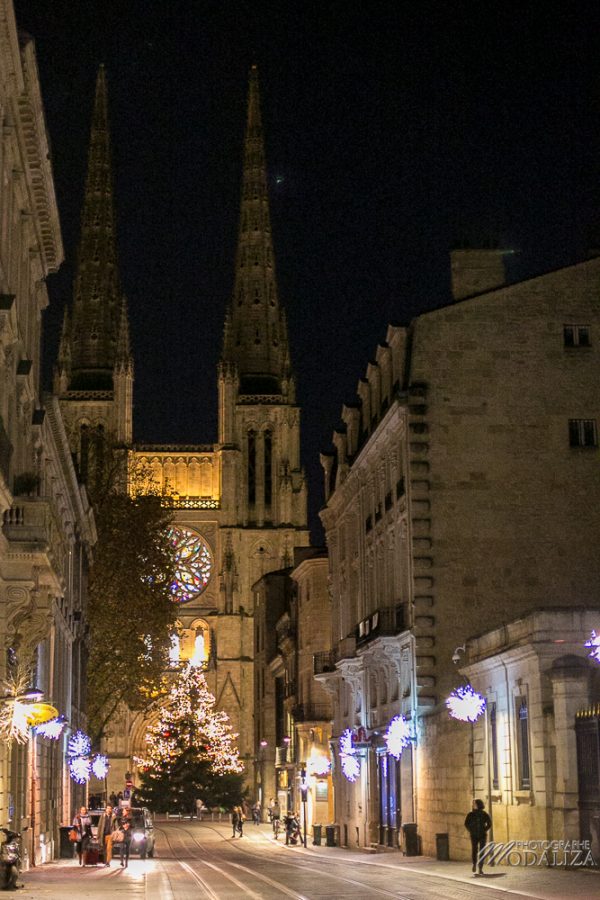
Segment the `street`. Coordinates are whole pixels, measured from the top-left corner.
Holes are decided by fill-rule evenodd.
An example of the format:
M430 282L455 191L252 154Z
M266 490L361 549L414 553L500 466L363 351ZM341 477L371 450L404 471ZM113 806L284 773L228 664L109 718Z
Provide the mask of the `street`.
M594 900L600 896L600 871L498 868L481 877L472 876L468 863L440 862L422 857L407 859L395 852L372 854L340 848L286 846L282 834L276 842L269 826L246 823L243 837L231 838L231 828L227 822L168 821L158 820L155 825L157 838L155 859L142 861L133 856L128 869L122 869L117 858L110 869L102 867L81 869L75 861L63 860L41 866L24 874L25 890L18 893L25 900L62 900L67 895L82 898L107 898L123 894L134 900L188 900L205 897L214 900L292 898L296 900L336 900L341 897L359 900L381 897L409 900L498 898L560 900L566 897L582 900Z

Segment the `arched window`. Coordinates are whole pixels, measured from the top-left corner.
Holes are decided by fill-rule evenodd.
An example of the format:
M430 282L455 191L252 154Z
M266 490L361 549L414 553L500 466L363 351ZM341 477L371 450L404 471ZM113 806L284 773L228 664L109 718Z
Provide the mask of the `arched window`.
M90 438L88 424L82 424L80 428L80 449L79 466L81 481L86 482L88 477L89 455Z
M252 430L248 432L248 503L254 505L256 501L256 432Z
M264 435L264 500L267 507L271 505L272 499L272 435L270 431L266 431Z

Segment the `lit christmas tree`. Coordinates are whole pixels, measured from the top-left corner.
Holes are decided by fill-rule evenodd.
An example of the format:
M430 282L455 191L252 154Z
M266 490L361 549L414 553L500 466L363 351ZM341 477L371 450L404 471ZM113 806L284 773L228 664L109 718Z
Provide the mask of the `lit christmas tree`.
M232 732L228 717L224 712L215 710L215 699L208 688L201 668L188 664L180 673L160 711L158 721L148 729L146 736L146 758L137 761L141 771L141 786L136 796L136 802L140 802L157 812L176 812L193 813L196 799L202 799L207 807L229 807L242 801L243 768L235 742L237 735Z

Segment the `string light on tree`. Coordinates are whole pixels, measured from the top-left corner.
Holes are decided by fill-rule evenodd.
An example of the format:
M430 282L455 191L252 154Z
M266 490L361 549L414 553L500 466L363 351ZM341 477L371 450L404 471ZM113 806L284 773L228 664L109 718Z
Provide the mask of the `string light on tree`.
M216 702L206 683L202 668L189 662L181 670L166 699L162 700L156 722L147 729L145 757L135 759L141 770L142 782L140 790L144 803L157 811L175 810L188 811L200 796L207 805L236 805L241 799L243 767L235 741L238 736L232 730L228 716L215 708Z
M455 689L446 700L446 705L452 718L473 723L483 714L486 706L485 698L473 689L472 685L465 685Z

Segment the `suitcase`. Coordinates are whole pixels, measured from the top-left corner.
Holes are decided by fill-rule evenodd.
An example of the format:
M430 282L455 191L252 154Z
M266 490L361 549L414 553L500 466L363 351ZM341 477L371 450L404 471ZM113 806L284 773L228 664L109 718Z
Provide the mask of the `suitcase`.
M98 865L99 861L99 844L96 842L90 842L86 850L83 855L83 865Z

